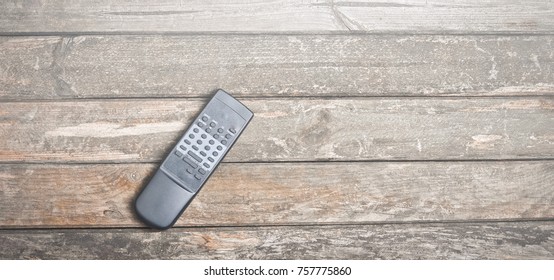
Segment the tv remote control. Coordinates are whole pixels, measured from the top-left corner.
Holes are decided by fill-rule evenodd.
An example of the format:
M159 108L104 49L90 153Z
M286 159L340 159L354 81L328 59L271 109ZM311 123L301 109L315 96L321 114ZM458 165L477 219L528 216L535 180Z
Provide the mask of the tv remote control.
M223 90L218 90L216 94L203 109L162 163L160 167L150 181L138 196L135 202L135 208L138 215L145 223L154 228L161 229L166 229L172 226L177 220L203 186L253 117L253 113L245 106Z

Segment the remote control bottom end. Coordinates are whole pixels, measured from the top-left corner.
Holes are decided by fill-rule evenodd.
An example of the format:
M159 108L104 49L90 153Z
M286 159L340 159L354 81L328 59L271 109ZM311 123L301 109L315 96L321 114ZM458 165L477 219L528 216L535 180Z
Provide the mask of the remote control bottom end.
M192 199L194 194L187 191L181 187L172 180L162 171L158 170L146 188L142 192L135 202L135 208L138 215L143 221L153 228L162 229L168 229L175 223L188 204Z

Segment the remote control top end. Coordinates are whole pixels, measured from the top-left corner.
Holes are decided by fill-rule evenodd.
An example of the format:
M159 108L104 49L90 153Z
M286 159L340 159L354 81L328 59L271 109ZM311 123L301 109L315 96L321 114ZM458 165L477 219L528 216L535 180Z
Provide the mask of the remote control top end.
M223 90L219 90L212 98L188 128L177 144L164 160L160 167L147 185L141 192L135 202L135 208L138 215L145 223L154 228L161 229L170 228L177 220L203 186L241 134L252 118L254 114L245 106Z

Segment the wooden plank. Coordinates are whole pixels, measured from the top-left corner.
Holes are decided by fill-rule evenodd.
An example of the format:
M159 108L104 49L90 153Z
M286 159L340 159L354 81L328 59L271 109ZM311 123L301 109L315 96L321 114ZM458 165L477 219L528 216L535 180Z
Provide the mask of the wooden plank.
M0 99L9 100L69 98L162 97L203 97L220 87L240 96L406 96L465 95L552 95L554 91L554 73L552 60L554 56L553 36L385 36L329 35L278 36L272 35L208 35L204 36L90 36L68 37L0 37Z
M275 163L223 164L214 175L178 222L179 226L208 226L283 225L312 224L472 220L554 219L554 161L511 161L507 162L470 162L354 163L299 163L291 164ZM138 192L145 184L157 166L152 164L49 165L0 165L0 228L118 227L144 226L135 216L132 203Z
M554 221L543 222L487 223L406 224L378 225L356 225L293 227L215 228L175 228L165 232L158 232L134 229L120 230L4 230L0 236L0 259L554 259Z
M490 1L467 0L429 1L424 0L404 1L400 0L386 1L365 0L329 1L318 0L302 1L287 0L271 1L240 1L236 0L220 2L190 1L185 3L175 0L148 2L124 1L120 3L104 0L92 1L30 1L3 1L0 5L0 32L5 34L24 33L68 33L99 32L104 33L143 32L324 32L328 31L345 33L352 31L368 33L507 33L552 33L554 26L554 4L549 0L531 1L496 0Z
M162 32L257 32L308 31L315 32L348 30L333 15L331 7L326 5L317 5L321 0L300 1L288 0L266 1L253 0L245 1L234 0L222 2L212 1L189 1L167 0L152 2L120 1L116 3L105 0L95 0L91 1L73 1L69 3L57 1L42 2L0 3L0 32L10 34L16 33L65 32L73 33L88 32L114 33L131 32L143 33Z
M312 99L292 98L284 99L240 99L256 113L253 121L227 156L225 161L302 161L401 160L554 159L554 99L549 97L515 98L440 98L428 99L412 98ZM205 100L162 99L148 100L96 100L53 102L0 102L0 160L6 162L158 162L180 137L192 118L205 105Z
M510 33L551 33L554 29L554 3L548 0L535 1L493 0L492 1L468 0L461 1L455 0L439 0L435 1L423 0L412 0L408 1L398 0L377 1L373 0L360 0L356 1L344 0L334 0L336 15L349 30L374 33L380 32L395 33L437 33L441 34Z

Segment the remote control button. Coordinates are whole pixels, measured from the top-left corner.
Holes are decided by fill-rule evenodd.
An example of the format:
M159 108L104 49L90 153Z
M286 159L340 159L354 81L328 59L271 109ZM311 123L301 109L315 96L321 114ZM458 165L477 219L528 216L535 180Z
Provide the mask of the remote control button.
M192 161L187 157L183 157L183 161L184 161L194 169L198 167L198 165Z
M187 139L185 139L184 142L189 145L192 143Z
M221 143L225 145L227 144L227 141L226 140L222 140Z
M222 146L217 146L217 150L221 151L222 150Z
M204 149L208 151L212 148L211 147L207 145L203 148L206 148Z
M198 150L199 148L197 146L193 145L192 147L194 150Z
M207 168L210 168L210 165L206 163L202 164Z
M196 134L197 132L198 134L199 130L198 128L194 128L193 130Z
M203 116L202 119L202 121L206 122L208 119L208 117L207 116Z
M202 134L201 137L202 139L206 139L207 135L206 134Z
M208 159L210 162L214 162L214 159L212 157L208 157Z
M187 173L192 174L193 174L193 171L187 168L186 171Z
M223 133L224 130L221 128L220 127L217 131L219 132L217 133Z
M210 134L211 130L210 128L206 128L205 130L208 134L209 132Z
M183 145L178 146L183 150L186 150L186 147Z
M175 156L176 154L179 158L180 157L183 155L180 151L176 150L175 152Z
M192 139L196 138L195 137L194 134L189 134L189 138Z
M236 130L232 128L230 128L229 131L234 134L236 133Z
M204 123L200 122L198 122L197 124L201 129L204 125Z
M231 135L230 134L226 134L225 137L226 139L230 139L231 137Z
M213 136L216 140L217 138L218 140L219 136L218 134L214 134Z
M202 162L202 159L197 155L191 151L189 151L188 154L189 155L199 162Z
M215 127L216 125L216 123L212 121L209 125L211 126L209 127Z
M214 140L209 140L209 144L213 145L215 142Z
M201 177L199 175L195 174L194 176L197 180L201 180Z
M219 153L215 151L211 154L214 156L217 156L218 154Z
M202 141L201 140L197 140L197 144L201 145L202 143Z
M206 172L204 169L200 168L199 170L198 168L198 172L203 175L207 173Z
M206 156L207 155L204 151L200 151L200 153L202 156Z

